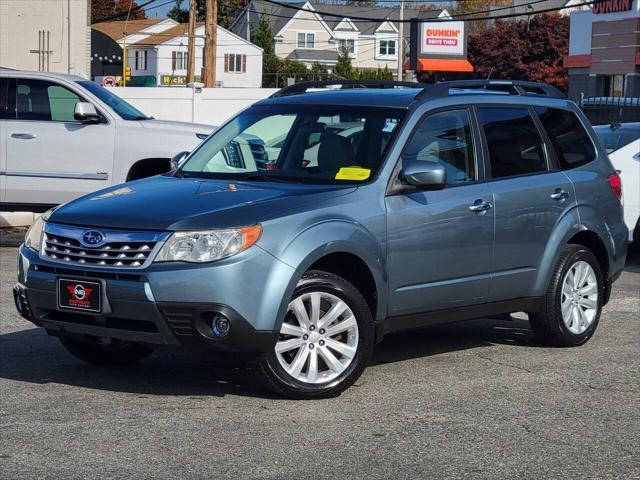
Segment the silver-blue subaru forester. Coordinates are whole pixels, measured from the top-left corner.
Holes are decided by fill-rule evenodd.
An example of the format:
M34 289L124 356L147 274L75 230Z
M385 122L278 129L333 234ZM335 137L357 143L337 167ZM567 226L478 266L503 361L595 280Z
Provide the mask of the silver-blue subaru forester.
M527 312L534 334L547 345L578 346L592 337L613 283L623 268L627 245L619 178L581 111L550 85L512 81L460 81L427 85L393 82L329 81L293 85L250 107L227 122L167 174L108 188L51 210L32 226L19 253L19 279L14 291L17 309L24 317L53 335L76 357L99 366L137 363L159 346L257 353L264 378L281 394L299 399L335 396L353 383L366 367L374 346L386 333L441 323L521 311Z

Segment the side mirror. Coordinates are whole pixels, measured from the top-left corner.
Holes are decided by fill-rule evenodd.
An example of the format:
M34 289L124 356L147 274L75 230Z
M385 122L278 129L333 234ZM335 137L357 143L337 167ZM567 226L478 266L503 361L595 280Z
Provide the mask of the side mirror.
M89 102L76 102L74 110L74 119L83 123L98 123L102 121L102 117L98 113L95 108L93 104Z
M176 169L181 166L189 154L191 152L187 151L181 151L172 157L170 162L171 164L171 170Z
M421 190L436 190L443 189L446 185L446 170L443 164L438 162L412 160L404 163L401 174L402 180L408 184L416 187Z

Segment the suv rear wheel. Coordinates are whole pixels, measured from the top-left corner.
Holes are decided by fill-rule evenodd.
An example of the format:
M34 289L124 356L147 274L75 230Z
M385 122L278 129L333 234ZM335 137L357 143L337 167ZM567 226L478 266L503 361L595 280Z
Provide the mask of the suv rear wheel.
M108 338L88 337L85 339L80 339L72 337L60 337L60 341L67 351L77 358L88 363L101 366L125 366L135 364L151 354L153 350L134 343Z
M270 386L279 393L290 398L304 399L323 398L337 395L354 383L367 365L372 353L374 341L374 326L372 316L365 299L355 287L341 277L323 271L310 271L305 273L296 288L281 328L279 337L273 351L264 354L260 361L261 368Z
M545 307L543 311L529 314L530 322L533 332L543 343L553 346L567 347L576 346L586 343L596 330L599 320L602 306L603 288L603 278L599 263L591 251L579 245L567 245L562 252L553 273L546 297Z

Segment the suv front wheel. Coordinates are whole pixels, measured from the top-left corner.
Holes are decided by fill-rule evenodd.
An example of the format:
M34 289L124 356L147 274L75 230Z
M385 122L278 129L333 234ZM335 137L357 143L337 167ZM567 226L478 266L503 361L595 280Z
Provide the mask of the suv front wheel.
M568 347L581 345L587 342L595 332L599 321L602 306L603 290L603 279L601 269L598 261L591 251L580 245L567 245L561 253L550 282L546 296L544 309L540 312L530 313L529 318L532 329L537 338L547 345L563 347Z
M304 399L323 398L338 395L356 381L370 360L374 342L374 325L371 313L365 299L355 287L341 277L323 271L309 271L303 275L295 290L280 330L280 334L273 351L264 354L260 361L261 368L270 386L280 394L291 398Z

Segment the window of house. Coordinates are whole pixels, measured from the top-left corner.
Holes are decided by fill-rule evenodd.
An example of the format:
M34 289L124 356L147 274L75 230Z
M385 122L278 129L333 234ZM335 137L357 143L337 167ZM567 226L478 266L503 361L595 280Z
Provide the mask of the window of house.
M345 49L351 54L355 54L355 40L353 39L339 39L338 42L338 50L341 51Z
M566 169L577 167L585 164L595 159L596 155L595 149L593 144L582 124L573 112L559 109L543 107L536 107L535 109L551 141L561 168Z
M483 107L479 109L480 121L483 126L488 147L492 174L493 178L499 178L536 173L547 170L542 138L527 108L519 107L500 108L496 107Z
M146 70L147 68L147 56L148 52L145 50L136 50L135 53L135 69L138 70Z
M299 32L298 35L298 40L297 44L298 48L315 48L315 34L311 33Z
M475 157L469 112L465 109L440 112L432 114L421 120L404 149L402 156L403 161L413 160L438 162L444 165L447 176L447 184L452 185L476 181Z
M186 70L188 61L187 52L172 51L172 71L179 70Z
M70 90L60 85L48 81L24 79L18 79L17 84L16 107L17 120L59 121L62 122L73 122L76 102L83 101L79 96Z
M225 54L225 62L224 71L234 73L246 73L246 55L242 54Z
M396 40L380 40L379 45L378 52L380 56L396 56Z

